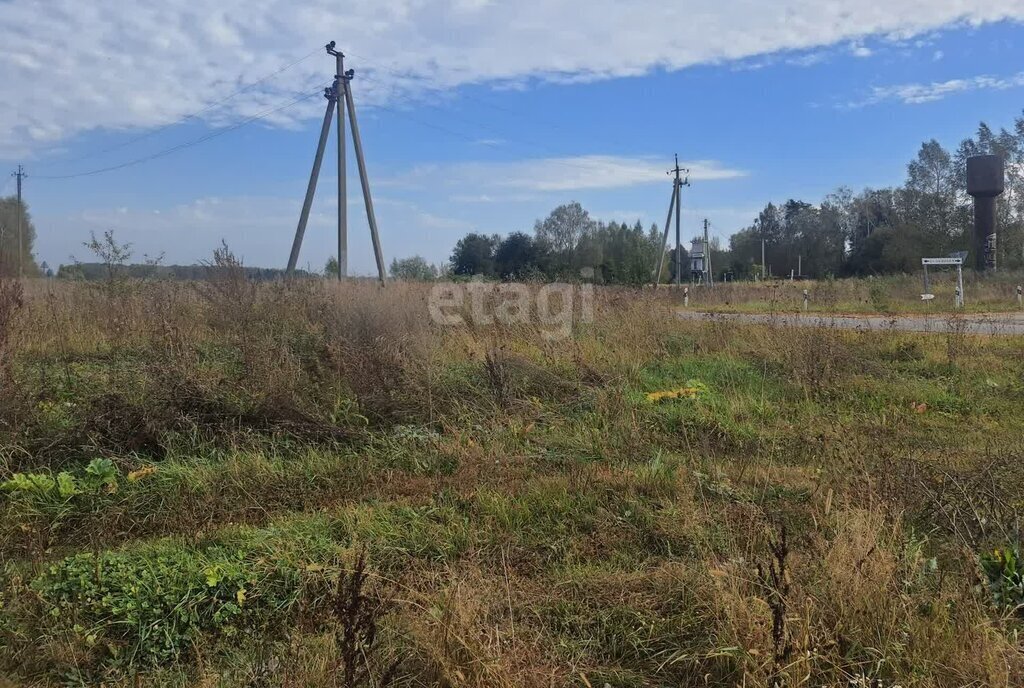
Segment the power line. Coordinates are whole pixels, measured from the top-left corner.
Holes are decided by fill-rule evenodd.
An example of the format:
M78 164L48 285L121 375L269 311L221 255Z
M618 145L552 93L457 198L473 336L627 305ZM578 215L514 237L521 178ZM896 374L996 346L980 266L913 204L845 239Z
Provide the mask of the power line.
M223 129L218 130L198 138L157 152L143 157L119 164L78 173L63 175L36 175L35 179L56 180L70 179L94 175L127 168L169 155L173 153L205 142L223 135L300 103L322 93L324 89L320 88L315 91L303 94L284 104L264 111Z
M152 137L171 128L179 125L213 110L239 95L275 77L308 59L319 52L319 48L305 55L254 81L242 86L224 97L210 104L195 112L182 116L176 120L132 137L127 140L102 149L71 158L43 163L40 166L47 166L77 162L105 154L128 146L139 141Z
M460 91L459 96L464 99L476 102L492 109L521 117L524 116L530 117L536 122L540 122L553 129L556 129L564 133L566 129L562 126L554 123L548 120L537 118L535 114L501 105L475 95ZM386 72L403 79L416 80L416 77L404 72L379 64L373 64L374 61L367 58L361 55L349 52L348 54L373 65L375 69Z
M511 138L503 131L461 116L446 112L445 116L450 119L455 119L498 136L512 143L533 148L553 157L548 159L556 164L583 170L592 173L596 164L578 163L562 159L563 154L557 152L547 145L531 140ZM405 111L378 104L372 106L408 119L425 127L440 131L475 144L478 138L414 117ZM478 102L489 107L522 117L529 117L535 121L540 121L532 114L505 107L466 93L460 93L461 97ZM375 68L403 79L411 78L406 74L377 64ZM361 78L376 83L387 85L383 80L363 74ZM548 123L549 128L564 133L564 128ZM427 102L427 106L440 110L440 106ZM413 103L413 98L404 98L405 103ZM348 55L364 58L349 51Z
M566 158L565 154L557 152L542 144L512 139L504 137L512 143L532 147L551 156L545 159L551 163L593 173L600 163L596 161L579 160L575 162ZM450 128L417 117L403 110L380 104L374 104L370 107L382 110L407 119L421 126L435 130L466 141L472 143L476 143L478 138ZM490 130L494 133L504 136L503 132ZM466 122L472 124L469 120L462 118Z

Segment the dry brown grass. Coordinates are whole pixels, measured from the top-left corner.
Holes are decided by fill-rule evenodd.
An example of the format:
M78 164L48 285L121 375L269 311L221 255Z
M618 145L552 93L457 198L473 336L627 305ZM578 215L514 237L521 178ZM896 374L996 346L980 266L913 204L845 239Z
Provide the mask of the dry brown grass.
M93 456L110 457L122 471L157 468L136 484L122 479L117 492L57 505L0 498L0 531L5 569L0 629L4 667L41 686L79 662L111 685L133 685L134 677L83 641L54 641L39 589L24 585L74 551L133 552L140 546L212 557L210 541L257 568L280 558L310 594L284 634L270 630L246 644L218 636L183 655L183 666L130 665L154 685L329 685L337 678L337 629L325 628L317 576L336 575L361 545L393 613L379 620L386 656L404 656L400 685L497 686L823 685L1014 686L1024 681L1016 618L992 607L978 579L977 554L1019 540L1017 483L1024 424L1012 413L1024 376L1024 359L1015 343L960 334L933 336L677 321L672 290L598 289L593 323L576 323L569 338L552 342L538 323L440 326L429 318L426 285L318 282L258 285L247 282L229 254L222 254L210 284L134 283L100 286L31 282L20 310L0 293L0 355L10 381L1 394L2 480L16 471L80 471ZM708 389L696 399L652 405L644 393L686 385L693 379ZM254 601L262 579L248 583Z

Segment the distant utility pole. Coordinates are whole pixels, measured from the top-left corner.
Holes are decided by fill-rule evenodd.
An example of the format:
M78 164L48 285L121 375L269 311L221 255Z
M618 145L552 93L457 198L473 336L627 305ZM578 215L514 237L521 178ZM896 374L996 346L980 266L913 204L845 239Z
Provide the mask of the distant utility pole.
M761 275L762 279L767 279L766 265L765 260L765 240L763 236L761 242L762 272Z
M670 176L674 174L673 187L673 193L670 201L669 210L663 234L662 248L654 272L654 283L656 287L660 282L664 252L667 241L674 205L675 215L675 232L676 238L675 247L675 283L678 287L681 282L682 261L681 256L681 227L680 223L681 191L682 186L689 186L688 176L683 178L680 173L689 173L689 170L679 166L677 153L675 159L675 167L667 172Z
M17 218L18 252L18 271L19 279L23 278L24 274L24 266L23 253L24 249L23 232L23 222L22 217L23 213L22 196L22 186L23 180L26 175L20 163L16 172L12 173L12 176L16 177L17 185L17 208L16 212Z
M382 284L387 280L372 200L350 83L354 76L354 70L344 71L343 54L335 49L336 42L332 41L325 46L327 53L335 58L335 78L332 86L325 89L324 96L328 101L309 181L287 267L288 275L294 274L316 188L319 172L330 131L331 120L337 107L338 205L338 267L337 276L339 280L348 276L347 233L347 198L345 144L345 119L346 109L351 125L353 144L356 155L364 201L379 278ZM341 104L341 99L345 104L345 110Z
M705 278L706 282L709 286L713 286L713 277L711 261L711 252L708 229L709 223L707 217L704 220L704 243L705 261L704 265L705 271Z

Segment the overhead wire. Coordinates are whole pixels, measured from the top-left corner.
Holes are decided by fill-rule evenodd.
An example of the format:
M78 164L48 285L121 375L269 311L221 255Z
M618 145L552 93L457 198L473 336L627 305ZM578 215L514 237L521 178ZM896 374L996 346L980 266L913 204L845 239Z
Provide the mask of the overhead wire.
M474 121L447 113L448 118L460 119L466 123L502 137L510 142L525 146L532 147L545 153L549 156L546 160L551 163L588 172L594 172L600 164L597 160L588 162L585 158L565 156L542 144L519 139L508 138L505 133ZM375 102L368 107L385 111L423 126L472 143L479 143L479 138L423 119L411 114L407 111ZM377 79L364 75L362 78L379 83L384 83ZM436 109L439 106L427 105ZM409 98L406 102L413 102Z
M536 116L536 114L498 104L486 99L461 90L459 96L464 99L476 102L492 109L521 117L529 117L535 122L540 122L551 128L556 129L563 133L565 132L565 127ZM415 80L416 78L408 73L384 65L364 55L353 53L346 51L346 55L356 57L365 63L369 64L375 69L386 72L402 79Z
M476 121L447 112L446 117L457 119L502 138L513 143L534 148L551 156L548 162L589 172L593 172L599 163L595 161L589 162L581 158L568 159L545 144L520 138L511 138L504 132ZM476 144L479 139L448 128L425 121L399 109L373 103L372 107L382 109L419 124ZM470 94L460 93L461 96L499 110L522 117L527 116L537 120L535 116L496 104ZM356 57L371 64L372 68L389 73L403 79L410 79L408 75L382 65L374 64L361 55L346 51L346 55ZM382 84L386 83L371 75L361 74L359 78ZM427 106L436 109L441 109L428 101ZM549 125L556 129L564 131L561 127ZM413 102L411 98L406 98L406 102Z
M287 103L266 110L227 127L209 133L196 139L176 145L146 156L118 164L82 172L63 175L35 175L34 179L55 180L62 180L90 176L134 166L169 155L219 137L295 105L323 93L322 87L314 91L302 94Z
M76 157L44 162L39 165L43 167L82 161L124 148L132 144L152 137L169 129L201 116L215 109L232 99L273 78L303 62L323 49L318 47L303 56L256 80L243 85L234 91L194 112L185 115L171 122L141 133L126 140L96 151L92 151Z
M129 161L82 172L58 175L35 175L35 179L58 180L85 177L135 166L211 140L292 106L316 95L320 90L301 96L283 105L267 110L235 124L200 137ZM305 55L258 79L243 86L224 97L195 112L108 148L83 156L59 162L73 162L116 150L157 134L213 110L231 99L293 67L311 57L322 49L318 47ZM589 161L585 158L566 156L539 142L508 137L506 133L485 124L447 112L447 117L456 119L515 144L531 147L548 154L547 162L592 173L599 165L600 161ZM385 111L424 127L473 143L479 143L479 138L416 116L400 108L374 103L371 107ZM529 116L536 121L535 116L497 104L471 94L461 92L461 96L489 107L519 116ZM386 72L403 79L410 79L409 75L371 61L364 56L349 52L348 54L365 62L373 69ZM384 81L370 74L362 73L359 78L386 85ZM404 98L405 102L412 103L414 99ZM436 109L438 105L426 104Z

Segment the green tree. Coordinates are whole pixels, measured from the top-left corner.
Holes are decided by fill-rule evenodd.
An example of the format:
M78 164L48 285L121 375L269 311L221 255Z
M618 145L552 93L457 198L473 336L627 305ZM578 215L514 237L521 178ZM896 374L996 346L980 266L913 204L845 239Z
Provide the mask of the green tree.
M495 251L500 242L500 237L494 234L490 236L478 233L470 233L457 242L449 261L452 274L470 276L474 275L495 276L494 261Z
M403 259L393 259L389 271L393 279L411 281L433 281L437 279L438 275L438 271L436 267L430 264L422 256L417 255Z
M0 275L18 275L20 263L26 276L37 276L39 272L33 253L36 236L36 231L26 203L22 202L20 208L16 196L0 198ZM21 239L19 242L19 216L20 215Z
M598 229L598 224L578 202L574 202L556 207L548 217L535 223L534 230L537 243L545 247L544 252L546 256L544 271L552 278L577 276L580 267L595 267L601 260L599 242L595 242L593 235Z
M338 274L338 269L339 265L336 257L330 256L326 262L322 273L327 277L336 277Z
M503 239L497 247L495 253L494 262L496 274L503 279L523 279L540 272L540 265L544 256L545 246L524 233L520 232L514 232Z

